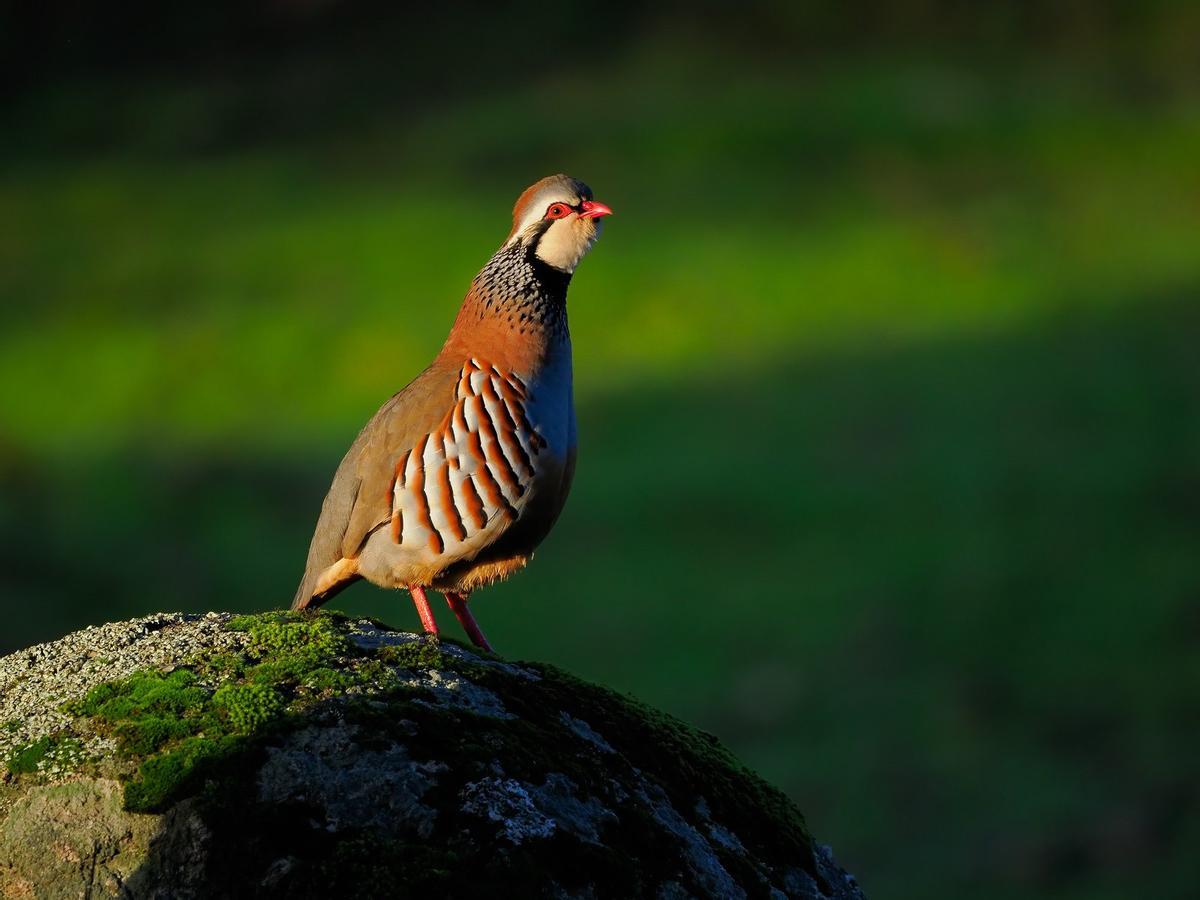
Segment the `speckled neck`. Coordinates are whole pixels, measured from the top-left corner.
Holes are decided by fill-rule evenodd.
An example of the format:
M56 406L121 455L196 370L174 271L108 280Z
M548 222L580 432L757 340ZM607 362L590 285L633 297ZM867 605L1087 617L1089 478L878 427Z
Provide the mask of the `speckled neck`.
M538 258L533 251L536 245L526 246L518 242L500 248L472 281L472 290L479 319L490 318L507 323L519 334L544 334L555 338L567 335L566 295L572 274L554 268Z

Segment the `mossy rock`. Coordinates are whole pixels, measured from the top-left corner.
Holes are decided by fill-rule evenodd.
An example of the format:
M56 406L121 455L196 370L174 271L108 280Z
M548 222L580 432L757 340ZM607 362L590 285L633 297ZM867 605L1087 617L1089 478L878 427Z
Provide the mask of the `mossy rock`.
M271 613L252 617L163 615L92 629L0 659L0 834L0 895L22 897L676 897L861 898L855 883L810 836L798 811L786 797L740 765L714 738L621 695L543 665L506 662L446 640L440 644L366 620Z

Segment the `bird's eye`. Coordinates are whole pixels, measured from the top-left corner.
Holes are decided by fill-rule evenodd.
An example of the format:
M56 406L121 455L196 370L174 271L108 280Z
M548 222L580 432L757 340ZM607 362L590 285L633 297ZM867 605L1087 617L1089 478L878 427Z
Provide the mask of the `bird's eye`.
M545 218L550 219L557 219L565 217L571 212L571 208L561 203L553 203L548 209Z

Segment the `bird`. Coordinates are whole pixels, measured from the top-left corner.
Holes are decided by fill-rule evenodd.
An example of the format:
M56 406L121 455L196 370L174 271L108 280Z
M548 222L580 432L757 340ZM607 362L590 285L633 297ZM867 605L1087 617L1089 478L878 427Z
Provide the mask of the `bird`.
M312 535L304 573L291 608L311 611L362 578L384 588L408 590L426 634L436 639L440 633L426 592L440 591L473 645L494 652L468 606L471 594L524 568L562 511L574 476L577 443L571 341L567 319L566 294L576 267L598 239L603 218L613 213L582 181L560 173L537 181L517 197L510 234L472 281L441 350L427 368L383 405L362 429L337 468Z

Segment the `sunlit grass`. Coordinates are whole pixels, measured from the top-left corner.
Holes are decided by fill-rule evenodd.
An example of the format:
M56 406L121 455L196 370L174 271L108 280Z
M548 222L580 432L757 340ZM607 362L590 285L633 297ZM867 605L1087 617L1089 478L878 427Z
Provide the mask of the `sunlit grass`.
M541 168L481 165L479 157L525 142L543 126L530 112L551 105L558 90L582 92L591 112L587 139L571 145L559 137L532 157L587 177L618 212L573 287L571 311L581 393L717 369L734 371L866 341L982 331L1097 306L1200 279L1199 116L1185 103L1139 112L1078 92L1027 98L953 71L904 69L894 79L867 70L833 70L816 79L777 82L771 92L758 77L728 78L707 97L669 72L645 79L646 62L632 61L624 74L596 84L545 85L432 113L365 142L376 147L392 135L395 163L369 152L366 171L352 146L281 148L200 159L142 161L126 157L16 165L0 176L0 204L17 227L1 252L7 322L0 341L0 415L8 442L57 452L83 441L119 446L150 427L170 440L262 442L342 433L422 367L437 347L472 274L504 235L510 198ZM623 102L632 83L650 85L634 103Z

